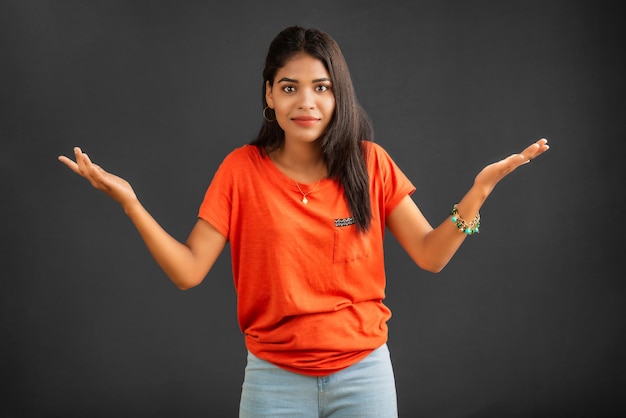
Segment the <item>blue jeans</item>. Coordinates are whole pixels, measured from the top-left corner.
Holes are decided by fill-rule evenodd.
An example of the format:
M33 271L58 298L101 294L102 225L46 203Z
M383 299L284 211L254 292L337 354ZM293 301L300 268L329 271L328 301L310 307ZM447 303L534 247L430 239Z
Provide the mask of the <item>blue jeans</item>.
M321 418L356 417L397 418L397 406L395 382L388 347L384 344L358 363L336 373L322 377L314 377L290 372L258 358L249 352L248 357L240 404L240 418L284 417Z

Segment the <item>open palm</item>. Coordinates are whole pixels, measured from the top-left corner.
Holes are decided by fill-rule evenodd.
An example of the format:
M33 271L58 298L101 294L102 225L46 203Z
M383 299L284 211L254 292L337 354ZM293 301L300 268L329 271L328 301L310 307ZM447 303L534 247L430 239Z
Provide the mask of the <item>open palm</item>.
M499 181L516 169L521 166L528 163L549 149L546 138L542 138L526 148L520 153L513 154L501 160L488 165L479 172L474 181L475 185L482 187L489 191L493 189Z
M134 190L128 182L120 177L106 171L98 165L93 163L87 154L82 152L83 151L78 146L74 150L76 162L65 156L60 156L58 159L72 170L72 171L88 180L93 187L105 193L120 204L123 207L130 202L136 200L136 196Z

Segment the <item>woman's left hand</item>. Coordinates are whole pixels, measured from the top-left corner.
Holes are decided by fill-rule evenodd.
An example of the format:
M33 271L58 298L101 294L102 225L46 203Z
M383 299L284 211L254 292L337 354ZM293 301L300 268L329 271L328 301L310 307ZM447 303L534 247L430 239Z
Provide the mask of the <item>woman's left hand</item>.
M474 183L475 186L482 188L488 193L495 187L497 183L510 173L519 167L528 163L548 150L547 139L543 138L524 149L521 153L512 154L508 157L487 166L476 176Z

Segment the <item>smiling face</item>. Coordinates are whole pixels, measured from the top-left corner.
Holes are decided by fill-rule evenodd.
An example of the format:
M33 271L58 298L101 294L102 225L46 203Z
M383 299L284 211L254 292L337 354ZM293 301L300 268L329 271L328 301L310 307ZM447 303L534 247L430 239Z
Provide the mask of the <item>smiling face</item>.
M287 61L277 72L272 85L266 81L266 99L268 106L274 110L277 122L285 133L285 141L291 142L295 141L312 142L321 137L331 122L335 108L335 99L329 74L321 61L305 53L299 53Z

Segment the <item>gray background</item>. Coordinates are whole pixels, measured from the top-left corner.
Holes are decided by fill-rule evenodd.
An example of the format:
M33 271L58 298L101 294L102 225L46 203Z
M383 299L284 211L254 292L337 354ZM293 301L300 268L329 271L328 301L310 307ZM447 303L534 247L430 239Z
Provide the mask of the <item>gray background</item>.
M626 415L623 207L624 199L624 15L607 3L586 1L389 1L297 2L103 1L7 1L0 3L0 260L1 266L0 315L0 417L236 417L246 351L237 324L228 250L202 285L184 293L176 289L155 265L130 222L113 202L63 167L55 158L80 144L102 166L130 180L147 209L177 238L185 240L212 174L228 151L252 139L261 123L261 70L268 44L278 31L292 24L320 27L340 43L349 64L360 100L374 121L377 142L383 145L417 186L414 198L431 223L438 224L468 188L482 166L517 151L542 135L550 139L550 152L502 181L484 206L482 234L470 238L439 276L418 270L391 237L387 237L388 299L393 312L389 341L396 372L400 413L403 417L613 417Z

